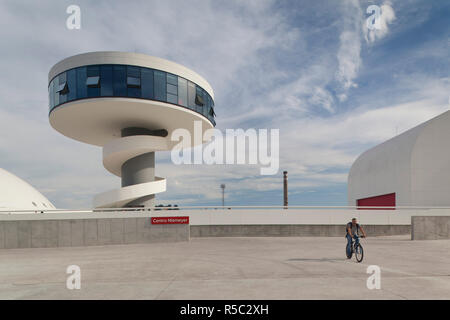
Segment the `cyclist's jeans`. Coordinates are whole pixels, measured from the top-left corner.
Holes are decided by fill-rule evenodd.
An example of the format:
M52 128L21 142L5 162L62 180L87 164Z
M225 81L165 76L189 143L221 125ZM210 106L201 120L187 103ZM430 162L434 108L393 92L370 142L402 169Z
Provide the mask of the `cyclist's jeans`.
M346 246L347 254L350 255L351 253L351 249L352 237L347 233L346 237L347 239L347 248ZM359 236L357 235L354 236L355 240L355 245L359 243Z

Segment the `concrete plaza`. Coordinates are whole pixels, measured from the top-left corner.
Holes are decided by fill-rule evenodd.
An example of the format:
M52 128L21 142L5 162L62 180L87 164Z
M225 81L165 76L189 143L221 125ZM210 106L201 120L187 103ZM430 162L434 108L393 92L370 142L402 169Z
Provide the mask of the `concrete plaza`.
M187 242L99 246L85 247L25 249L0 249L0 299L450 299L450 240L411 241L408 236L375 237L361 240L366 252L363 263L356 263L355 259L347 260L345 256L345 237L294 237L236 238L194 238ZM78 265L81 269L81 290L68 290L66 286L66 268L70 265ZM369 265L378 265L381 269L381 289L369 290L365 284L369 276L366 272Z

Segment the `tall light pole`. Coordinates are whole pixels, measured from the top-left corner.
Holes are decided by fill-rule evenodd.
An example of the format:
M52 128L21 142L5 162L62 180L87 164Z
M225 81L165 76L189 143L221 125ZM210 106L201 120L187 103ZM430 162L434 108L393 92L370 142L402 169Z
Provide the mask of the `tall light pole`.
M224 207L224 198L225 188L225 184L221 184L220 186L222 190L222 207Z

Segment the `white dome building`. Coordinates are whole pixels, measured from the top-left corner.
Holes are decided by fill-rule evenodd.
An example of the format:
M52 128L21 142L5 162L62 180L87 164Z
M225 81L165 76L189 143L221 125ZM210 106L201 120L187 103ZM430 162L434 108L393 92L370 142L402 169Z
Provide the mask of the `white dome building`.
M437 206L444 207L450 206L450 152L448 145L450 138L450 110L389 140L365 152L355 161L350 170L348 180L348 204L352 206L372 206L387 207L404 206L433 207Z
M49 200L33 187L23 180L11 173L1 168L0 169L0 212L4 213L9 210L25 210L38 211L55 209L54 205Z

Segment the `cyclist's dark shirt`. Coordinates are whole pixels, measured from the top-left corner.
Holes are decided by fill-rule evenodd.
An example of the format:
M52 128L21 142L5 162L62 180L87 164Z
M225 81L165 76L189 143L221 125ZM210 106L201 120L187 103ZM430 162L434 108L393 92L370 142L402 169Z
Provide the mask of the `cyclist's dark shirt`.
M353 226L352 222L351 222L347 223L346 231L349 227L351 230L352 235L359 235L359 232L360 226L357 222L355 226ZM349 232L345 233L347 234Z

